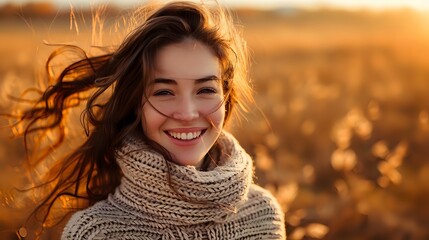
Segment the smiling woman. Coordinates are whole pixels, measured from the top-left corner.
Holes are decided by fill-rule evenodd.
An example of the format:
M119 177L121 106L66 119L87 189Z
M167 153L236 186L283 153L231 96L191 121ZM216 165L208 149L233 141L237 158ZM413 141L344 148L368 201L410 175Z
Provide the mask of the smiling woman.
M41 213L45 215L44 222L54 209L55 204L67 195L67 202L77 203L72 208L73 215L64 229L61 239L285 239L284 216L275 198L267 191L253 184L253 169L252 160L231 134L223 128L234 112L245 110L246 101L252 101L247 72L247 58L243 40L225 11L220 6L210 7L190 2L173 2L159 6L153 6L144 21L128 35L117 49L105 55L84 58L66 67L57 79L50 79L54 84L45 89L35 105L18 116L24 127L23 134L26 140L32 134L45 134L55 131L59 132L58 140L39 153L32 161L42 161L54 150L63 144L73 126L68 125L64 117L67 111L84 102L86 106L83 113L88 138L68 156L58 159L56 163L48 167L44 186L49 191L35 212L35 216ZM78 51L76 47L67 46L52 54L48 63L66 51ZM113 91L106 101L104 95L107 90ZM75 207L83 209L74 213Z
M147 136L158 143L168 151L171 156L172 161L180 165L192 165L200 168L205 161L210 161L205 156L221 134L225 117L224 92L222 88L221 77L222 70L218 58L209 47L192 38L188 38L178 43L168 45L160 49L155 59L155 78L146 97L148 101L143 101L143 108L142 127ZM208 166L208 162L203 165Z

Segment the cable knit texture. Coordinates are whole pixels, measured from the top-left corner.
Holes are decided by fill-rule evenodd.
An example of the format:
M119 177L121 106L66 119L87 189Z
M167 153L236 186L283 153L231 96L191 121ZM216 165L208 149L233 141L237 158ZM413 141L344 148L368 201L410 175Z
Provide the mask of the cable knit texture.
M173 239L285 239L284 216L275 198L267 191L257 186L252 183L253 171L252 160L233 137L229 134L224 132L218 140L222 149L221 161L209 171L198 171L194 166L181 166L168 162L158 153L152 150L137 137L130 137L126 139L124 145L117 152L117 160L123 172L121 184L111 196L107 199L74 214L67 224L61 239L160 239L164 240ZM171 186L168 179L169 174Z

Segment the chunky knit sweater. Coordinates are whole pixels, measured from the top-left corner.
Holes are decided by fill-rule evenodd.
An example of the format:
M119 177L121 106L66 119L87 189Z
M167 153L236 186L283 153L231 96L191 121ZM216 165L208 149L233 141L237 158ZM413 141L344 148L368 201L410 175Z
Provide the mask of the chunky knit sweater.
M75 213L68 222L63 232L62 239L164 239L285 239L284 216L275 198L267 191L257 186L252 183L253 171L252 160L233 137L227 133L223 133L218 141L222 150L221 161L209 171L198 171L194 166L180 166L167 161L159 154L153 151L137 137L131 137L126 140L124 146L117 151L117 161L123 173L121 183L113 194L106 199L84 210Z

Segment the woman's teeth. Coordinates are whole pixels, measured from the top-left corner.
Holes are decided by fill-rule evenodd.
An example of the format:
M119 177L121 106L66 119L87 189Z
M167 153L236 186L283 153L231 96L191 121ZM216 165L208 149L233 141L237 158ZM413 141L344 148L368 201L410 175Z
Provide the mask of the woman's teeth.
M191 140L197 138L201 135L202 131L198 131L194 132L183 133L168 131L168 134L173 137L177 139L184 140Z

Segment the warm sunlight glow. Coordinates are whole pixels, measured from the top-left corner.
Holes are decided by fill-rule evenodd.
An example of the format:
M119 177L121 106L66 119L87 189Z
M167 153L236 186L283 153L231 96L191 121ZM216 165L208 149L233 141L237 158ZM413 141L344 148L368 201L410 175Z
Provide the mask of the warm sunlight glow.
M231 124L229 129L254 161L254 181L275 196L285 214L287 239L371 240L379 236L383 239L429 239L429 206L425 199L429 199L429 0L189 0L210 3L217 2L232 9L251 53L250 81L255 90L255 104L249 105L249 112L240 116L242 121ZM34 231L26 222L27 213L47 190L43 189L22 193L13 188L33 187L52 164L86 139L85 131L93 129L86 124L87 129L82 128L82 106L68 112L69 121L63 146L28 172L25 164L32 153L42 154L31 144L36 140L46 147L57 138L56 132L29 135L30 155L26 156L22 136L25 124L16 124L17 120L42 92L60 74L65 66L84 57L98 55L117 48L123 37L139 25L139 21L127 15L132 5L173 0L0 0L0 78L0 239L33 239ZM86 200L65 196L58 199L49 223L54 223L64 210L86 205ZM49 55L58 48L54 44L76 44L84 50L67 52L44 68ZM86 93L66 103L86 105ZM100 98L100 104L109 100L113 88L106 91ZM153 105L168 112L172 106L153 101ZM110 79L102 79L95 81L101 85ZM58 229L52 229L52 233L60 234L63 229ZM94 114L101 113L98 107ZM61 163L57 167L69 166Z
M356 9L366 9L379 10L395 8L409 8L421 11L429 11L429 1L417 0L356 0L352 1L336 0L268 0L264 1L258 0L218 0L222 5L234 7L241 7L272 8L317 8L322 7ZM42 2L53 3L59 6L67 7L71 4L77 7L83 6L84 7L100 3L108 3L119 6L130 6L144 3L145 2L149 2L149 0L111 0L107 1L99 0L69 0L67 1L61 0L0 0L0 5L6 3L22 4L27 3Z

